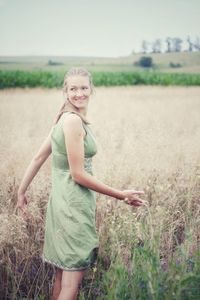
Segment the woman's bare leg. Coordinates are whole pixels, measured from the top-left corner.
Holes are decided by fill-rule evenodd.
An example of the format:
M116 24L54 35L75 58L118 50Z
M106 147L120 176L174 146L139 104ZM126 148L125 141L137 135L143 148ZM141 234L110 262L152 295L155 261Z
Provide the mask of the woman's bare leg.
M61 287L61 291L59 295L58 300L76 300L77 298L77 296L80 283L81 284L85 271L64 271L63 269L62 276Z
M54 281L52 293L52 300L57 300L61 290L61 286L62 274L63 270L58 268L56 268L55 276Z

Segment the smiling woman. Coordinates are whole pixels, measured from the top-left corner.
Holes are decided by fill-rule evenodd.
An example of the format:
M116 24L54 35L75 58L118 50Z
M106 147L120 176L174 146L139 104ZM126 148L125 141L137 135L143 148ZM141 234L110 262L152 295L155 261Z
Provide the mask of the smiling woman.
M82 68L73 68L67 72L64 78L63 89L63 93L65 101L62 106L55 120L55 124L57 123L61 115L66 111L77 113L83 121L87 124L89 124L89 123L86 118L86 111L88 106L89 98L94 92L94 87L91 75L88 71Z
M52 152L52 187L46 213L45 234L43 252L42 256L44 261L51 264L56 267L56 273L53 291L53 299L63 300L68 299L76 299L79 285L84 275L84 271L92 266L96 260L98 250L99 242L95 224L96 196L96 192L104 194L119 200L123 200L128 204L134 206L141 206L145 202L138 197L144 191L126 190L122 191L111 187L98 180L93 176L92 165L92 158L97 152L97 144L91 130L86 116L88 107L89 99L93 91L93 86L91 76L85 69L79 68L72 68L66 75L64 79L63 91L65 99L64 103L56 117L54 125L47 138L32 161L25 174L18 191L18 200L17 207L21 209L23 217L27 218L27 199L25 193L27 188L38 171L47 158Z

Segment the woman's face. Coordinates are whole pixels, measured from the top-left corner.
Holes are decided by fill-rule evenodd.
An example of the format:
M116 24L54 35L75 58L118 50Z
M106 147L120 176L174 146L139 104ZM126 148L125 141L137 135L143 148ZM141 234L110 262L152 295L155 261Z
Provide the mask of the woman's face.
M91 93L91 89L89 81L89 78L85 76L75 75L77 76L70 76L67 81L67 93L68 99L74 106L78 108L82 108L87 107L89 100L90 95Z

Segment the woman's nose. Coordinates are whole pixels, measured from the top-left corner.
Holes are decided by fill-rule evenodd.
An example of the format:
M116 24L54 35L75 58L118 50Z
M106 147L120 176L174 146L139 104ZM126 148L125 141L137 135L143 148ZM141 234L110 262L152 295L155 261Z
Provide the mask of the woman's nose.
M83 94L81 90L77 90L76 95L78 96L82 96Z

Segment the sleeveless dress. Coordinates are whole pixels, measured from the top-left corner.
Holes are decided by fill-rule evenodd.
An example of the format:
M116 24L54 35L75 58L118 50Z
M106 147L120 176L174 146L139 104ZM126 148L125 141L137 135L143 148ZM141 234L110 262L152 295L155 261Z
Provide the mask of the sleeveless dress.
M63 113L58 122L54 127L51 135L52 153L52 186L47 207L46 215L44 243L42 256L43 262L47 262L64 270L70 271L83 270L93 266L96 261L99 243L95 222L96 202L96 192L77 183L73 180L70 173L62 124L64 119L70 112ZM92 168L92 157L97 153L97 146L93 135L89 126L82 122L83 127L86 133L84 140L84 168L89 174L93 175Z

